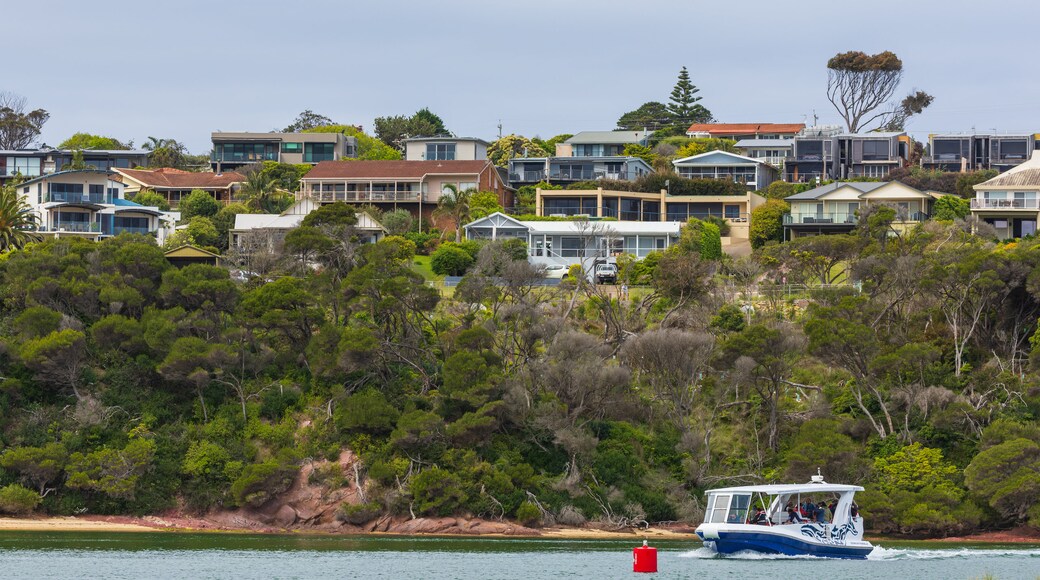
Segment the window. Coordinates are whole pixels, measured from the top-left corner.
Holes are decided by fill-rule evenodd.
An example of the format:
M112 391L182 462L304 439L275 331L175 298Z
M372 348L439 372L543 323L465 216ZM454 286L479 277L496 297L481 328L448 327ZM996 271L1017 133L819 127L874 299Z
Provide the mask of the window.
M874 140L863 141L863 160L885 160L889 159L889 145L888 141Z
M225 162L249 162L269 160L277 161L277 145L272 143L271 144L259 143L225 143L216 145L217 160Z
M323 161L333 160L335 156L333 143L306 143L304 146L304 163L317 163Z
M889 170L889 166L879 165L865 165L863 171L863 175L869 177L879 178L884 177L888 174Z
M731 220L740 218L740 205L724 205L724 217Z
M281 153L287 153L298 154L303 152L303 144L298 142L285 142L281 144Z
M456 144L452 143L427 143L426 158L428 160L456 160Z
M819 160L823 159L823 142L818 140L813 141L801 141L796 144L797 156L800 158L810 160Z
M82 199L83 191L83 184L61 183L49 183L49 201L56 202L78 201Z
M25 177L37 177L41 175L41 163L39 158L7 157L7 175L20 174Z
M731 495L717 495L714 502L713 502L709 521L712 523L725 523L726 517L726 512L729 506L730 499Z
M750 495L734 495L731 502L726 519L726 523L745 523L750 502Z
M1015 140L1011 141L1002 141L1000 144L1000 159L1025 159L1027 144L1025 140Z

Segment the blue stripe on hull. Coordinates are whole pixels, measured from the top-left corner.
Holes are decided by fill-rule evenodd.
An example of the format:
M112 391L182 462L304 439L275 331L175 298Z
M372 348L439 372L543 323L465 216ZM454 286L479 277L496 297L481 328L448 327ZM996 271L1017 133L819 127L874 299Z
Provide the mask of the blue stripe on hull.
M855 547L838 545L818 544L804 541L788 536L748 532L720 532L718 540L713 540L717 551L722 554L730 554L743 551L749 551L796 556L801 555L853 559L865 559L873 547Z

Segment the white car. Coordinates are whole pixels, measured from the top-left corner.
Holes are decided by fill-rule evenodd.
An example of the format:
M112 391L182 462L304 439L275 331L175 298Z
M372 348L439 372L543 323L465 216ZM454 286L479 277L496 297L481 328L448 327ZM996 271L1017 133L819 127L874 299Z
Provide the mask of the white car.
M545 266L545 278L556 279L561 279L567 275L569 270L568 266L557 264L553 264Z

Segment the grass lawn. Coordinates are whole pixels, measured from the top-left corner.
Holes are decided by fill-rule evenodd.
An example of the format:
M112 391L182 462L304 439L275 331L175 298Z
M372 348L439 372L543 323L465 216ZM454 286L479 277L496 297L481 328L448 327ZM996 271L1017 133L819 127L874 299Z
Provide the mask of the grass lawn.
M436 282L443 281L444 276L435 274L432 270L431 261L431 256L426 256L418 255L413 258L412 269L424 277L424 279L429 282Z

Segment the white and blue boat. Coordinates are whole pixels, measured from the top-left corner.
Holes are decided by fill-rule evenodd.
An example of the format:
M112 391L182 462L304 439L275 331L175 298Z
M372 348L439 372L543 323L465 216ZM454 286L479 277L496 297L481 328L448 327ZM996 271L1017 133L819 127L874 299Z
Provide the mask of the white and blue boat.
M715 489L707 491L707 505L704 522L695 531L706 546L724 555L747 551L794 556L804 555L864 560L873 549L873 545L863 539L864 524L854 500L855 493L864 489L858 486L825 483L823 476L816 475L810 483L799 485L757 485ZM813 514L804 513L798 507L811 502L828 506L825 510L815 510Z

